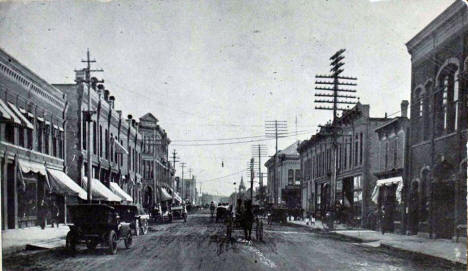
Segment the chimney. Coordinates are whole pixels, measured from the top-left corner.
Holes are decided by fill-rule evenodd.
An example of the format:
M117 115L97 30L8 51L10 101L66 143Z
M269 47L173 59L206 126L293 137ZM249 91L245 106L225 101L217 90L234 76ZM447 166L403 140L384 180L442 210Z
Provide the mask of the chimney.
M408 108L409 102L407 100L403 100L401 103L401 117L407 118L408 116Z
M115 99L115 97L114 96L110 96L109 99L109 103L111 108L114 109Z
M109 101L110 91L106 89L104 91L104 98L108 103Z

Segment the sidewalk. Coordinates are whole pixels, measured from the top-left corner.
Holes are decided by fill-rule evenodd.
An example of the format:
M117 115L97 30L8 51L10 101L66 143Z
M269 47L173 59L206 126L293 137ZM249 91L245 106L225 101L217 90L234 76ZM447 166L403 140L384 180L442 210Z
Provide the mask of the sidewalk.
M337 225L338 228L331 232L337 235L352 239L358 242L368 243L375 242L379 246L391 249L418 254L424 256L434 257L455 263L467 264L467 247L466 242L463 238L457 242L446 239L430 239L421 237L387 233L383 235L379 232L365 229L346 229L341 225ZM322 222L316 220L315 225L306 225L305 221L290 221L290 223L305 226L317 230L323 230Z
M61 223L59 228L52 228L50 225L43 230L39 227L33 227L21 229L7 230L2 231L1 234L2 255L6 255L25 250L27 246L39 248L46 248L48 249L63 246L65 245L65 237L69 230L69 227Z

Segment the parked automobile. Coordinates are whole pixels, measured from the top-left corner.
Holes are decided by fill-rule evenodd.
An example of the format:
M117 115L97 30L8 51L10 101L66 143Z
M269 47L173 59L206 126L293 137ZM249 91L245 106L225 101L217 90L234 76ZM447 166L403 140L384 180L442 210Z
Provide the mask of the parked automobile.
M133 241L130 223L122 221L117 210L111 206L103 204L81 204L77 205L72 205L68 206L71 217L72 225L69 225L70 229L66 237L66 248L70 251L74 253L78 244L86 244L88 249L95 249L98 244L102 244L108 247L108 252L111 254L116 254L119 240L124 240L125 246L127 249L131 247Z
M130 223L130 226L133 231L135 235L147 234L148 230L148 224L149 216L144 210L141 205L117 205L114 206L119 213L121 220Z
M185 223L187 220L187 210L185 205L173 205L171 209L172 213L171 212L172 218L171 216L171 221L177 219L183 219Z

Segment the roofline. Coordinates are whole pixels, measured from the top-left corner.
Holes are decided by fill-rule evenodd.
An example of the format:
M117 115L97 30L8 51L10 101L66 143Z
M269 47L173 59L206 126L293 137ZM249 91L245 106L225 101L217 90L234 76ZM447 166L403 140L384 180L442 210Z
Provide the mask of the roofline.
M458 12L462 8L467 6L468 4L463 1L465 0L455 0L454 2L428 24L412 38L405 44L409 53L411 54L411 51L425 38L430 35L433 30L439 27L446 22L448 18L450 18Z
M60 90L55 87L33 71L20 62L20 61L8 53L1 47L0 48L0 55L1 55L14 61L10 64L16 65L22 68L26 74L31 78L28 79L35 81L37 81L33 83L39 84L40 87L47 87L50 92L50 94L54 96L54 97L63 101L67 100L66 99L65 94Z

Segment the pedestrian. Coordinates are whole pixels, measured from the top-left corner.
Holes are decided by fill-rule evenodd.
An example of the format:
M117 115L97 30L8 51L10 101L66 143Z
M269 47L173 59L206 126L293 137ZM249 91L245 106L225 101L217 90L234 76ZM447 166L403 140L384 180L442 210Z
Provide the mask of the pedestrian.
M42 229L45 229L47 221L47 218L48 208L47 204L44 199L41 199L40 203L39 204L39 213L40 225Z
M54 226L54 222L57 226L58 229L59 225L59 218L60 212L58 207L55 202L56 201L52 201L51 210L50 209L51 217L51 223L53 228Z
M252 209L252 205L251 200L247 200L246 202L245 200L245 208L243 212L242 219L242 224L244 229L245 239L247 240L251 240L251 238L252 226L254 221L254 217Z

